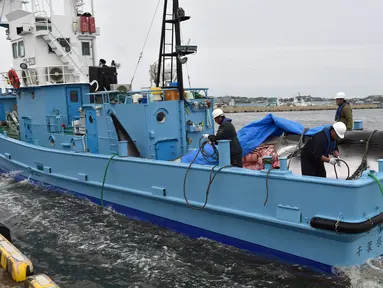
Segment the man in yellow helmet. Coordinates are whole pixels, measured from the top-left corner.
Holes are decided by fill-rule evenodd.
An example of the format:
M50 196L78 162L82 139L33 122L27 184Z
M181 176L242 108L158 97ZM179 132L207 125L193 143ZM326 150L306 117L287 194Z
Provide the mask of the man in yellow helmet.
M238 139L236 131L234 125L231 123L232 119L226 118L223 111L219 108L214 110L212 114L215 121L218 125L220 125L216 135L203 134L204 139L209 139L212 143L216 143L218 139L219 140L231 140L230 144L231 166L242 167L242 148Z

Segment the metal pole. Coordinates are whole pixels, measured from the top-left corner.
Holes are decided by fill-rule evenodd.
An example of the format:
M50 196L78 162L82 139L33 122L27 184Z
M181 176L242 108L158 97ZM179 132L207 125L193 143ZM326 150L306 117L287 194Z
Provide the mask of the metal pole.
M167 0L164 0L164 1L163 20L161 34L160 46L158 62L157 72L156 83L156 87L159 87L160 79L161 66L162 52L163 54L162 50L164 45L165 24L167 8Z
M31 6L32 9L32 13L35 13L35 0L32 0L31 3L32 8Z
M93 38L91 42L92 44L92 54L93 66L97 66L98 65L97 58L97 51L96 42L96 38L94 38L94 40ZM94 8L94 2L95 1L91 0L91 13L93 17L95 17Z
M180 19L178 18L178 14L177 12L179 7L179 3L178 0L173 0L173 13L175 16L176 21L175 22L175 34L176 46L177 46L181 45L180 26ZM183 84L182 65L178 57L176 57L177 63L176 68L177 66L177 78L180 100L184 100L184 89Z

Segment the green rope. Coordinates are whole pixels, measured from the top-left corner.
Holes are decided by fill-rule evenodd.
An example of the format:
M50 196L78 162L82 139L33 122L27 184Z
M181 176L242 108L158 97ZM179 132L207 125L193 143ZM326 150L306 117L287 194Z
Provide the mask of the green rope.
M100 199L101 201L101 206L104 207L103 198L104 186L106 178L109 165L112 159L116 156L118 156L118 154L114 154L109 158L104 174L103 181L101 191L101 195Z
M380 191L383 197L383 188L379 180L374 174L370 173L367 175L369 176L375 180L378 185L380 189Z

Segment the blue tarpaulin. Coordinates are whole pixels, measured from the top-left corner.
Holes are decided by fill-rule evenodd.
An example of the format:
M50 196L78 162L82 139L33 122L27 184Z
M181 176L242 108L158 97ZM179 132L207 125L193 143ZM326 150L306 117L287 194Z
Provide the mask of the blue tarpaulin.
M270 136L279 136L286 132L296 134L302 134L304 130L304 126L297 122L275 116L271 114L269 114L262 119L253 122L245 126L237 132L237 135L243 151L243 156L244 156L256 149L261 144ZM208 164L213 165L218 164L218 162L203 156L200 152L194 163L197 164ZM181 157L181 163L188 163L192 162L199 150L194 150ZM330 125L324 125L311 128L304 135L310 136L315 134L320 131L326 126ZM213 155L213 149L211 145L207 144L204 148L206 154ZM209 161L208 163L205 158Z

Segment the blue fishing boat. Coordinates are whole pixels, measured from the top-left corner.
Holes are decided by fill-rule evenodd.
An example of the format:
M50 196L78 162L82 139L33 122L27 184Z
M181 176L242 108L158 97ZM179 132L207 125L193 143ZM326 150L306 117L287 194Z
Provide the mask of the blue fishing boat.
M359 265L383 254L382 236L383 202L381 183L383 179L382 131L347 131L344 139L339 144L344 162L335 177L322 178L302 175L293 169L294 163L299 163L299 151L310 137L317 132L323 130L324 126L306 129L300 124L271 114L242 128L238 133L244 159L262 147L272 147L276 152L278 160L264 153L256 159L262 168L234 167L230 165L230 140L220 140L217 146L203 139L203 134L215 134L213 116L214 98L208 96L208 88L184 88L182 67L188 60L186 56L197 53L197 46L181 44L180 23L190 18L175 0L170 4L164 0L160 46L158 60L151 68L154 84L147 88L133 89L132 85L118 83L117 63L105 67L105 61L97 62L95 40L100 34L93 11L82 11L82 1L64 0L64 15L56 15L47 11L33 10L29 12L16 3L3 0L1 4L3 16L0 25L6 29L6 35L12 46L13 67L2 75L6 82L0 98L0 116L2 132L0 136L0 168L5 173L12 173L17 180L29 179L33 183L56 191L73 193L103 206L108 206L130 217L146 221L195 237L205 237L273 258L329 272L335 267ZM346 165L348 157L359 157L360 165L353 167ZM329 174L334 167L328 166Z

